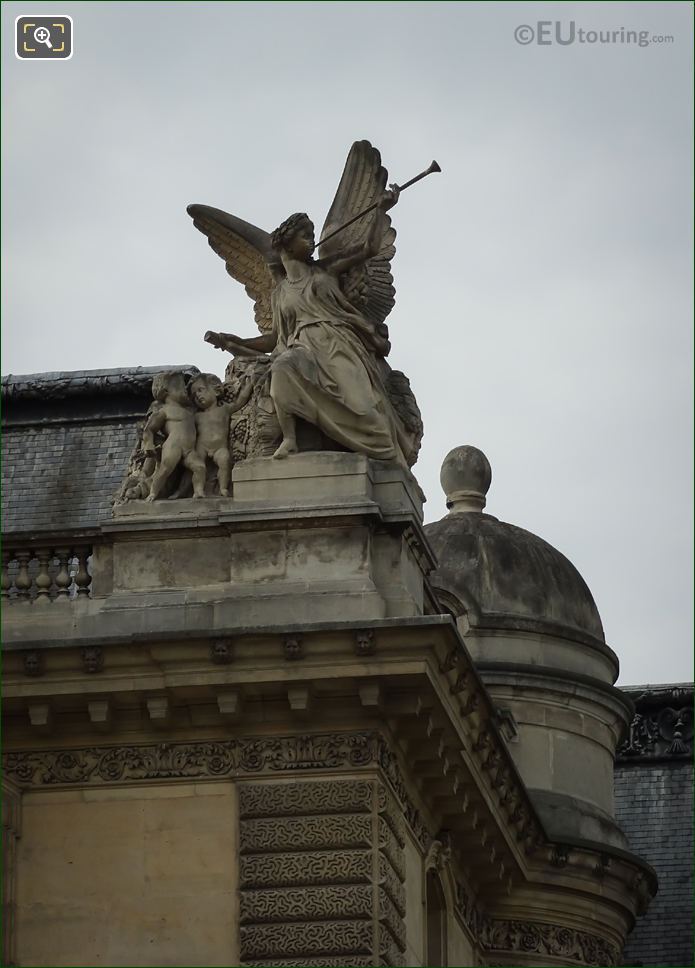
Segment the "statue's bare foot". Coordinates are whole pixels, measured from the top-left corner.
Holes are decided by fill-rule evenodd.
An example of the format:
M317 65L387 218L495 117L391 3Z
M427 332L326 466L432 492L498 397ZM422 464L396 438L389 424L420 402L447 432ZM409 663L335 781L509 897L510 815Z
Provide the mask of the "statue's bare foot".
M227 497L229 496L229 491L226 489L220 489L220 496Z
M292 438L285 438L272 456L276 459L281 459L285 458L290 454L297 453L298 449L297 446L296 439Z
M151 493L145 498L145 501L152 503L156 498L155 494Z

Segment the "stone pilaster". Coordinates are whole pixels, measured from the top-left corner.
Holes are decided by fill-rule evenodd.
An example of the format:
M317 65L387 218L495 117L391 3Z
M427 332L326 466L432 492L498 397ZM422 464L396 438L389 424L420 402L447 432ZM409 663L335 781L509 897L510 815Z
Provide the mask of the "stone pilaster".
M2 864L3 869L2 882L2 933L3 937L2 948L3 957L2 964L9 967L16 964L16 842L21 833L21 791L10 781L4 780L2 786L2 825L3 829Z
M240 918L241 960L243 965L361 966L402 964L405 945L404 839L402 814L382 783L374 779L342 779L317 781L246 783L240 785Z

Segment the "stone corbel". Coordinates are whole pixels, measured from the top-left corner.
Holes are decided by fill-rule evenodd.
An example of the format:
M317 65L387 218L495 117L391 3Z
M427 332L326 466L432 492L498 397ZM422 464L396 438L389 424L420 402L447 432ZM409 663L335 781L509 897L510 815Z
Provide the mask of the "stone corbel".
M431 841L425 857L424 866L426 873L433 871L440 873L449 865L452 855L452 847L451 838L449 832L443 830Z

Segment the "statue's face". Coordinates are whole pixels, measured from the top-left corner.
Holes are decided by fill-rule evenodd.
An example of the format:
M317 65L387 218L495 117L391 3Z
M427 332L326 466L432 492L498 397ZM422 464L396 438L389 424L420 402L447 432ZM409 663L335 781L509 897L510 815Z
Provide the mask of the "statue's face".
M193 391L193 398L197 406L201 409L210 409L216 402L216 396L213 389L209 386L202 383L197 383Z
M169 397L178 403L185 404L189 402L185 382L182 376L175 376L169 380L168 386L167 388Z
M304 261L308 260L313 253L315 248L314 228L311 222L307 221L299 226L299 227L286 245L287 252L294 258Z

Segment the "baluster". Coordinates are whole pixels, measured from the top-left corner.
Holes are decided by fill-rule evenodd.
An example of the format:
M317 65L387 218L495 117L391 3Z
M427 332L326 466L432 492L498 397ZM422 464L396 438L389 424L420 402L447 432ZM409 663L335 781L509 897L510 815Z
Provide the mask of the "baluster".
M0 585L1 589L2 600L6 603L10 601L10 590L12 585L12 581L9 574L9 563L14 556L11 552L2 551L2 568Z
M17 596L20 601L28 602L30 597L31 581L28 571L28 564L32 556L31 551L18 551L15 556L18 562L19 568L15 581L15 585L17 590Z
M45 603L49 602L49 593L52 582L48 566L51 559L51 549L39 548L34 551L35 556L38 561L38 570L35 580L37 592L35 603Z
M87 559L90 553L90 548L87 546L76 546L72 551L72 555L77 559L78 567L74 577L74 581L76 586L76 594L77 598L89 595L91 580L87 567Z
M58 571L55 577L55 581L57 588L56 601L67 601L69 597L69 587L71 584L71 577L69 573L68 567L70 556L70 550L64 547L54 549L54 557L59 560Z

